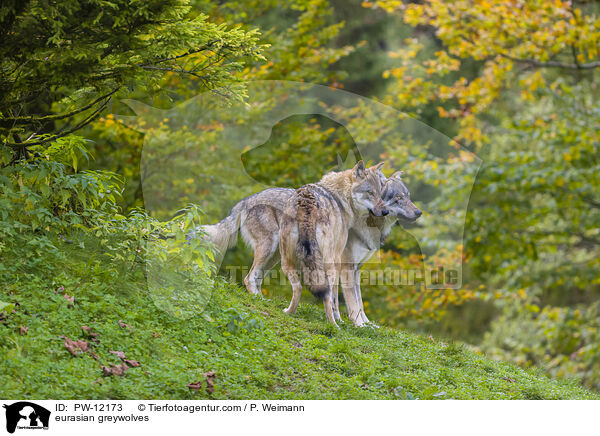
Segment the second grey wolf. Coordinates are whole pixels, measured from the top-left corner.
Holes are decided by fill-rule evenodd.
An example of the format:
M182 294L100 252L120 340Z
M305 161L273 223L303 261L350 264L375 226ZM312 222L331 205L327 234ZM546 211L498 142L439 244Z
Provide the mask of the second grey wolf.
M401 178L403 171L397 171L385 181L382 198L389 214L383 217L368 216L359 218L349 231L348 238L342 257L342 263L344 267L341 276L341 284L350 318L357 327L370 322L365 314L360 287L360 274L363 264L370 259L377 250L381 247L391 231L392 226L398 221L407 222L414 222L423 214L410 199L410 193Z
M328 321L337 326L335 318L340 319L337 303L337 294L343 251L346 244L349 230L358 218L371 214L377 217L383 217L389 213L382 201L382 181L377 171L365 168L363 161L359 161L351 170L327 173L317 184L308 184L295 191L284 210L279 232L279 246L282 269L292 284L293 294L289 307L284 311L289 314L295 313L300 300L303 281L312 294L323 301L326 317Z

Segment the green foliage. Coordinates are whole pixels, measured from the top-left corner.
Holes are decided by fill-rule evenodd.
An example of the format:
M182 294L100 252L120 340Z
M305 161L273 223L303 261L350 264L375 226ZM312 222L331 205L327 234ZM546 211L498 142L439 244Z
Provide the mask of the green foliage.
M0 182L2 188L0 192L0 252L4 261L0 264L0 275L9 276L27 271L47 271L50 266L48 259L53 256L65 258L59 246L67 242L67 235L77 229L84 228L97 224L101 214L111 214L116 212L115 202L120 190L116 176L112 173L100 171L86 171L74 174L72 169L59 162L41 158L36 161L24 162L17 166L10 166L0 169ZM72 149L67 148L70 158Z
M9 283L19 283L20 279L31 274L53 277L83 256L88 269L99 268L101 276L108 281L131 278L133 269L139 274L139 265L145 265L149 282L157 302L161 302L163 308L179 315L198 313L206 303L206 293L198 290L210 289L212 282L210 277L214 270L212 251L198 238L185 242L185 234L200 223L200 212L195 206L184 210L172 221L162 222L152 219L143 211L133 211L128 217L118 214L117 200L121 190L118 178L112 173L97 171L74 172L75 161L71 167L60 162L72 157L74 148L86 153L81 143L66 139L49 148L45 157L1 169L0 214L0 251L3 260L0 264L0 280ZM83 281L88 273L85 268L78 271ZM180 297L173 297L177 291Z
M5 317L13 312L15 306L13 303L9 303L2 301L0 301L0 311L2 318L6 318Z
M189 76L193 85L201 90L232 85L235 80L234 73L242 69L246 61L262 59L257 32L210 22L206 15L191 11L189 0L113 1L108 5L100 0L48 2L34 0L3 3L0 10L0 70L2 74L0 85L0 141L15 152L14 160L27 156L26 148L39 144L45 144L78 130L95 119L107 105L113 95L133 86L141 92L150 93L157 91L166 72ZM243 98L243 88L231 86L228 93L232 98ZM43 130L45 137L36 136Z
M225 312L231 313L229 321L227 324L227 328L230 333L248 333L255 329L262 329L264 326L262 319L254 314L249 314L242 312L237 311L234 307L225 310Z
M583 333L595 329L598 321L597 305L600 297L598 274L600 214L597 207L598 165L598 127L600 111L595 98L589 95L590 85L585 79L572 85L568 79L559 78L550 86L535 90L533 99L521 102L522 114L516 119L499 108L492 113L502 124L487 131L494 144L488 151L472 196L466 225L469 269L474 277L489 284L492 290L484 294L485 298L495 298L504 315L492 323L491 331L482 345L484 350L496 353L498 349L510 350L505 356L526 365L539 364L553 374L575 373L590 386L599 387L597 380L592 374L597 374L599 355L597 337ZM556 337L552 331L561 326L558 318L543 316L554 312L562 314L579 313L576 331L571 339ZM515 324L531 326L509 340ZM572 340L577 349L565 354L565 344ZM512 342L506 349L505 341ZM515 296L520 304L514 304Z
M284 120L273 127L270 138L265 143L242 154L241 159L245 169L253 179L267 186L290 187L297 187L319 180L325 172L347 167L355 163L359 155L353 140L344 127L324 116L309 116L297 115Z
M146 260L146 275L150 293L155 305L174 316L181 318L188 318L201 312L210 299L213 283L212 276L215 271L212 247L202 240L202 233L196 229L194 238L185 238L191 229L196 228L201 221L199 210L194 205L182 211L172 220L163 223L150 218L144 214L142 218L147 225L148 235L161 234L160 238L149 238L144 251L140 250Z
M585 384L595 389L600 387L597 382L600 372L598 361L598 347L600 347L599 322L600 305L596 302L588 306L578 305L574 307L555 307L547 306L540 310L538 306L527 306L529 310L520 310L516 307L511 311L501 316L491 325L491 329L486 334L480 348L493 358L510 361L525 367L536 366L543 368L553 377L575 377Z

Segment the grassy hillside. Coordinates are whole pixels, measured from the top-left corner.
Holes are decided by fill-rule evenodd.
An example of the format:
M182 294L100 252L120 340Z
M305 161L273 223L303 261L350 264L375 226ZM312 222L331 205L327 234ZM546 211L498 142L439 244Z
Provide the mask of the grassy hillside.
M205 315L186 320L176 319L156 307L141 280L134 284L104 277L100 263L74 261L65 273L47 280L35 275L18 277L12 285L4 285L0 293L0 300L18 303L14 313L0 324L0 373L2 377L0 396L5 398L182 399L351 399L561 399L600 398L571 382L551 380L541 375L487 359L471 352L464 346L410 333L388 329L352 328L347 321L339 331L325 324L322 307L311 296L305 296L297 315L289 317L282 312L288 301L255 298L236 286L225 282L218 283ZM111 351L122 351L127 359L139 362L139 368L131 361L124 375L103 375L101 366L124 365L119 356ZM185 385L202 380L202 388L193 391ZM64 337L81 343L67 342L75 355L66 346ZM207 378L213 382L213 389L207 389Z

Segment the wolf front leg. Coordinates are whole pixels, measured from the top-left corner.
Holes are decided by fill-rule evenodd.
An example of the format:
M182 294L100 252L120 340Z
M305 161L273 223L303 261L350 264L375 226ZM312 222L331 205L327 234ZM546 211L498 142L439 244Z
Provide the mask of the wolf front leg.
M336 265L329 269L328 279L332 293L332 297L333 311L334 317L338 322L343 323L339 309L339 286L341 266L341 261L342 260L338 259Z
M370 323L369 319L368 319L364 310L364 306L361 293L361 270L362 264L355 269L354 274L354 293L360 316L364 324Z
M355 274L354 270L350 265L346 268L343 268L340 275L343 294L348 310L350 320L352 321L355 327L360 327L365 324L362 318L360 308L355 295L355 286L354 282L355 278Z

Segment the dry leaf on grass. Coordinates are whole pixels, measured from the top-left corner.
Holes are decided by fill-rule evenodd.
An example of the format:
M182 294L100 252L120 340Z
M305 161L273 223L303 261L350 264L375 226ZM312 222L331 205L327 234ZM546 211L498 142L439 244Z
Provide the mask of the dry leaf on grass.
M135 360L127 359L125 353L122 351L108 351L113 354L114 354L118 357L130 367L139 367L140 363L139 362Z
M212 371L201 374L206 380L207 385L206 390L208 394L212 394L214 391L214 380L216 376L216 372ZM190 390L198 391L202 386L202 380L186 385Z
M118 357L122 359L126 359L124 352L120 351L108 351L113 354L114 354Z
M123 376L129 367L124 363L116 365L112 365L111 363L110 367L106 366L101 367L102 371L105 376L110 376L114 375L119 376Z
M196 381L198 382L191 383L186 385L190 390L198 391L202 386L202 381Z
M202 374L206 377L207 387L207 391L210 395L214 392L214 383L213 383L216 376L216 374L213 370L209 372Z
M81 340L77 341L70 340L65 336L61 336L64 340L64 346L70 351L73 356L77 356L79 353L79 351L86 352L89 348L89 342Z
M132 333L134 329L132 325L127 324L121 320L119 320L118 323L121 328L129 328Z

